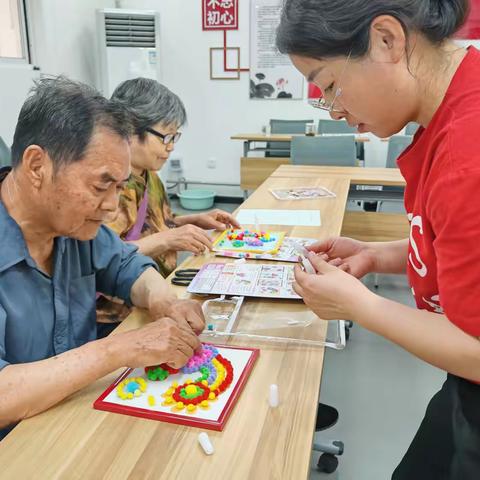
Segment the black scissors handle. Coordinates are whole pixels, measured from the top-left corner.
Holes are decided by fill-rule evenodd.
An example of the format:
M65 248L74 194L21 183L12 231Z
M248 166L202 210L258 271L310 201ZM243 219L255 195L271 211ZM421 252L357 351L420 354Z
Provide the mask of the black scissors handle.
M182 279L180 278L193 279L200 270L198 269L187 269L183 270L178 270L175 274L175 278Z
M193 279L185 279L187 278L180 279L176 277L174 277L171 281L172 284L178 286L185 286L185 287L189 286Z
M178 270L175 274L171 281L172 285L183 286L189 286L191 282L195 277L200 270L198 269L186 269L184 270Z

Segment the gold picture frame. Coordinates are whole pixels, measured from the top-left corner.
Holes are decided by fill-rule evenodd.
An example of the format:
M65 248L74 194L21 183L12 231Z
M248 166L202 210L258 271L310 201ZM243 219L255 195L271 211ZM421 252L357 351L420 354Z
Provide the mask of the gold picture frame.
M224 59L224 47L210 47L210 80L240 80L240 47L226 47L227 55L227 65L228 71L225 70ZM232 67L231 63L235 63L236 66Z

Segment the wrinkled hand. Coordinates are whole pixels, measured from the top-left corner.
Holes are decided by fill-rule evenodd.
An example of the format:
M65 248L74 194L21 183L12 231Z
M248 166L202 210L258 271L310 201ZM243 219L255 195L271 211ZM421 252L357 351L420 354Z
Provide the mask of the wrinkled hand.
M210 237L203 229L191 224L188 224L183 226L158 233L163 236L162 240L166 242L168 250L179 251L186 251L191 252L197 255L203 254L205 249L212 250L212 243Z
M366 288L358 279L342 270L328 263L319 256L309 253L308 258L317 272L316 274L308 274L301 269L298 264L295 268L295 282L293 286L296 293L302 297L306 305L321 318L327 320L341 319L354 320L357 311L366 307L366 303L376 296Z
M309 245L307 249L322 256L320 257L334 267L335 266L349 273L357 278L361 278L368 273L373 272L375 268L375 252L369 247L367 243L345 237L334 237L332 238Z
M170 304L165 313L169 317L180 323L187 323L196 334L200 334L205 328L205 320L201 305L198 301L187 299L179 299Z
M216 209L209 212L195 216L195 220L194 221L197 226L207 230L212 229L219 231L223 231L227 229L232 227L237 228L242 228L238 222L233 215L227 212L217 209Z
M126 367L136 368L166 363L174 368L180 368L186 364L200 346L200 341L188 324L179 322L172 319L164 317L140 328L112 336L110 341L116 343L119 351L124 355Z

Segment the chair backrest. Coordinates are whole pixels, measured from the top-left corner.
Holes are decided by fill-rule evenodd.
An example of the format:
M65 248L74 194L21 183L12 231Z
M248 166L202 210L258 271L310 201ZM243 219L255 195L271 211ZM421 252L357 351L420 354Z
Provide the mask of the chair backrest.
M10 149L3 140L1 136L0 138L0 167L7 166L11 165L11 154Z
M291 160L293 164L302 165L321 165L344 166L356 166L356 153L355 136L351 135L338 136L293 137L291 145Z
M353 134L357 133L356 128L349 126L345 120L341 120L337 121L338 120L320 119L318 125L318 134Z
M291 120L271 119L270 124L271 134L305 134L306 124L310 123L314 123L314 120ZM267 149L266 156L281 157L290 157L290 142L269 142L267 145Z
M386 165L387 168L397 168L397 160L400 155L413 141L413 137L409 135L395 135L389 138Z
M418 124L414 122L411 122L407 124L406 128L405 135L409 135L413 136L415 134L419 127L419 124Z
M314 123L314 120L288 120L270 119L271 134L305 134L306 124L310 123Z

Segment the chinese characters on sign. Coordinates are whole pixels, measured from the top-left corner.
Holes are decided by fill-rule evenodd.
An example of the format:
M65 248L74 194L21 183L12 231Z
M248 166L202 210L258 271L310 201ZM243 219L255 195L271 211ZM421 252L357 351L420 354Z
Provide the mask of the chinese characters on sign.
M202 0L203 22L203 30L234 30L238 29L238 0Z

